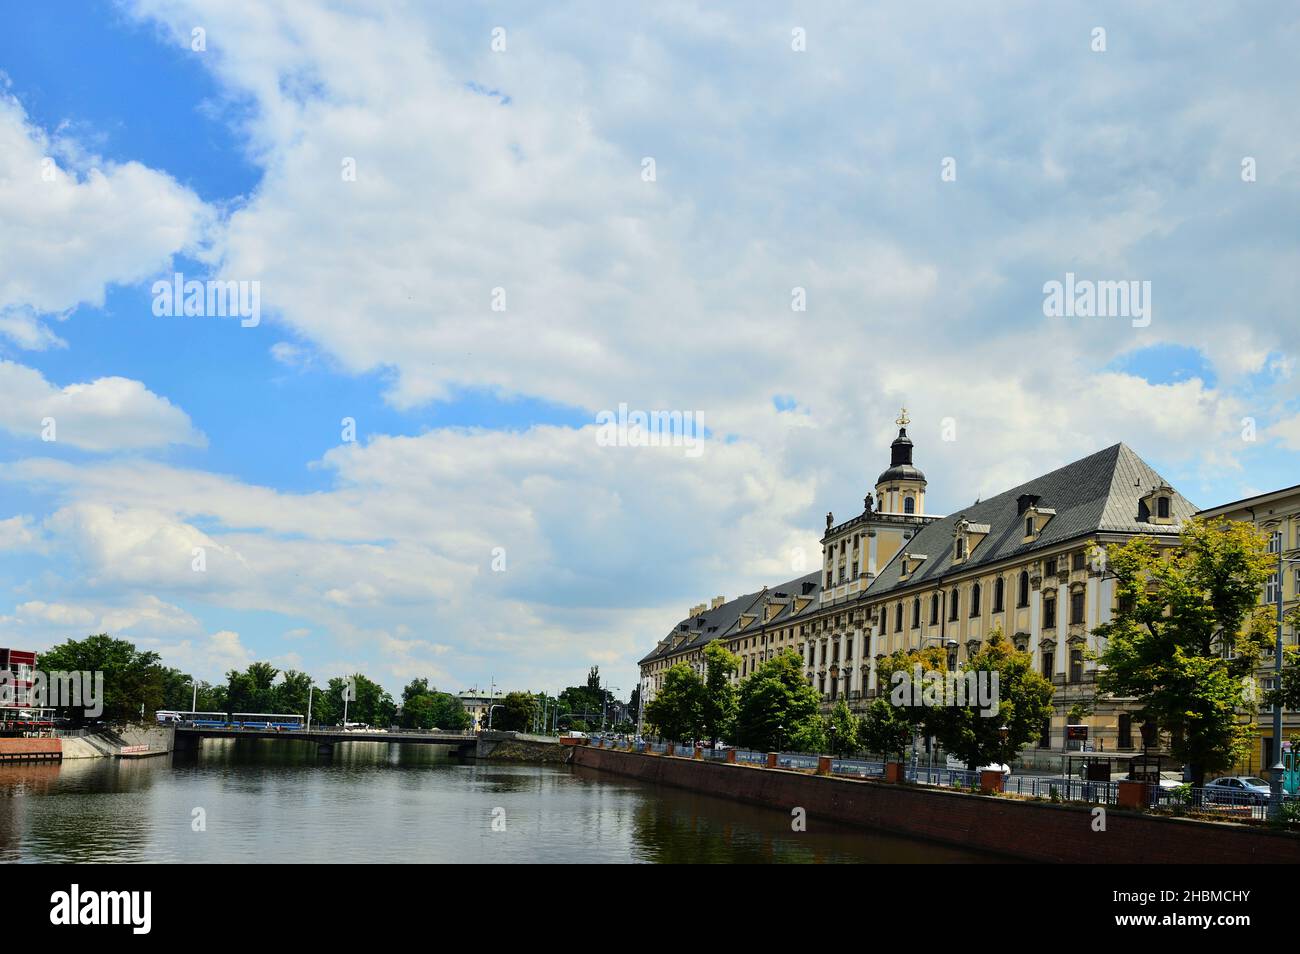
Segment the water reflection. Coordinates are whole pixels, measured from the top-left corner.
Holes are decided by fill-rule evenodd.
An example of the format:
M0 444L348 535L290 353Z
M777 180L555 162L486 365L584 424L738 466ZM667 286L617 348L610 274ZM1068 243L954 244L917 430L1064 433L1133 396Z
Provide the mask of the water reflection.
M79 862L569 862L752 863L775 862L963 862L992 860L969 852L840 826L810 817L806 832L793 832L788 814L580 769L457 762L443 747L356 742L337 746L331 758L318 755L315 746L289 740L206 740L197 754L142 760L77 760L60 764L0 765L0 861Z

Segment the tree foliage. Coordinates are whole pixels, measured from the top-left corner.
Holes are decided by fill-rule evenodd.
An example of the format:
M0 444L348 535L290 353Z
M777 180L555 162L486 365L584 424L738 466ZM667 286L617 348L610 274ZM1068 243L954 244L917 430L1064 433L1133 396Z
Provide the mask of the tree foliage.
M671 667L664 673L662 687L645 707L645 720L663 737L682 742L694 741L702 737L704 730L704 701L706 692L705 683L688 664L682 662Z
M716 744L719 739L732 738L738 707L738 692L730 679L740 667L740 659L717 640L706 645L703 653L706 667L702 705L702 729L704 737Z
M860 747L870 753L877 754L888 760L892 757L901 761L905 751L912 742L915 734L915 726L911 720L904 717L903 710L893 705L885 696L878 696L869 705L859 724L858 736Z
M489 722L493 730L508 731L528 731L532 728L537 708L537 701L531 693L516 691L507 694L491 714Z
M471 719L458 698L454 695L431 688L427 679L418 678L412 680L403 690L401 712L399 723L403 728L424 729L439 729L451 731L460 731L469 727Z
M1178 547L1163 551L1151 537L1138 537L1110 550L1108 564L1116 580L1119 608L1112 620L1093 630L1105 643L1098 675L1098 692L1109 698L1137 698L1141 715L1169 733L1171 754L1189 764L1194 782L1202 785L1206 773L1227 769L1247 754L1255 729L1239 717L1247 707L1245 685L1269 643L1269 608L1259 605L1260 592L1275 565L1264 535L1251 525L1240 521L1194 519L1185 524Z
M838 757L845 757L857 752L860 748L859 729L859 721L853 717L846 702L841 699L834 704L829 715L824 718L824 729L826 740L825 750Z
M37 667L43 672L103 672L102 720L115 721L139 720L142 708L148 720L158 708L163 708L169 686L174 693L177 678L162 667L158 653L138 650L132 643L101 633L78 640L70 639L39 654ZM85 719L84 709L59 707L58 715L79 722Z
M990 763L1010 764L1024 746L1039 736L1043 723L1053 712L1052 700L1054 689L1051 683L1035 670L1029 653L1017 651L999 627L995 627L978 653L960 668L960 674L975 674L977 685L988 687L987 706L968 696L965 705L927 706L927 727L939 740L945 751L962 759L971 770Z
M740 686L736 734L738 744L765 751L776 750L786 745L811 745L824 737L824 727L818 715L820 696L805 677L803 660L790 649L760 665Z

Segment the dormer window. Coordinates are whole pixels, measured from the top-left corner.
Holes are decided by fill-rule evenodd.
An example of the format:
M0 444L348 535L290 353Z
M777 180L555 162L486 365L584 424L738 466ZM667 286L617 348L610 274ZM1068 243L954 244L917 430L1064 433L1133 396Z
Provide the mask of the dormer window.
M1038 538L1047 524L1057 512L1053 509L1039 506L1035 503L1030 505L1025 509L1023 542L1028 543Z
M956 558L959 561L964 559L966 554L965 543L965 538L959 536L956 541L956 548L955 552Z
M1138 521L1167 525L1175 522L1172 511L1173 488L1166 483L1162 482L1148 491L1139 499Z

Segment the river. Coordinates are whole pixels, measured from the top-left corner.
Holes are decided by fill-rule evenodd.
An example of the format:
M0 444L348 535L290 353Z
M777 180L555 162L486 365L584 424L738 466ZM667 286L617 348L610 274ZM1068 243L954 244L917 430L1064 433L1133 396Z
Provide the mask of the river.
M460 762L433 747L354 743L338 747L332 761L319 762L313 746L291 741L205 740L198 754L134 760L93 759L44 764L0 764L0 862L178 862L515 863L986 862L994 859L968 851L808 819L806 832L793 831L791 817L779 812L573 767Z

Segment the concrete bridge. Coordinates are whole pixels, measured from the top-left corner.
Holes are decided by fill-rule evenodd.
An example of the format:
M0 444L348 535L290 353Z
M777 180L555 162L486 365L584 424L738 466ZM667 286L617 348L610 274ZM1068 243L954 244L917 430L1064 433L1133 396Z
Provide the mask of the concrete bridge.
M234 727L179 726L175 727L175 750L180 751L194 751L204 738L267 739L302 741L316 745L319 754L332 756L334 745L351 742L377 742L391 744L419 744L447 746L468 757L475 757L479 754L480 736L473 733L438 732L413 730L379 730L349 731L334 727L315 727L298 730L282 730Z
M174 748L180 752L196 752L203 738L267 739L300 741L316 745L318 754L331 757L335 745L352 742L438 745L452 748L461 757L526 761L568 761L571 757L571 747L561 746L555 738L512 732L486 731L478 733L407 730L380 730L348 731L335 727L315 727L298 730L281 730L234 727L215 727L179 725L175 727Z

